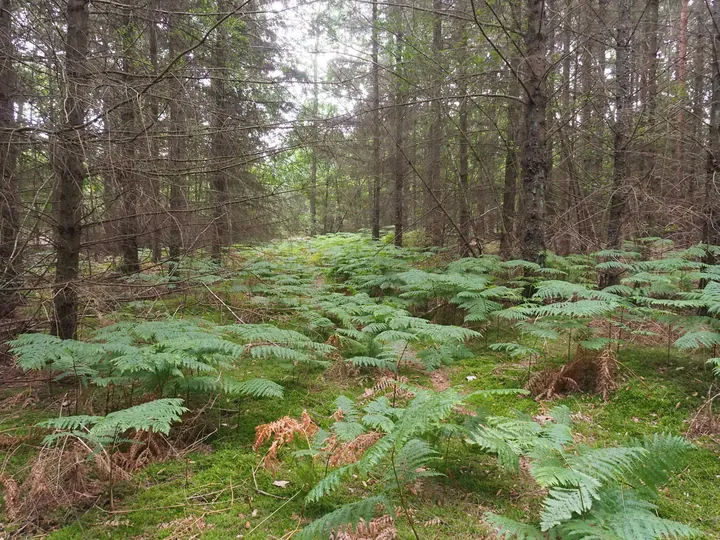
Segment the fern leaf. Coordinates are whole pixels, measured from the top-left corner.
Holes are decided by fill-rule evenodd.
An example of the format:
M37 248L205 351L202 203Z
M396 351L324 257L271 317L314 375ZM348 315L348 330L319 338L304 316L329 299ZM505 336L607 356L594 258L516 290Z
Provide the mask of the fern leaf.
M499 538L510 540L545 540L546 536L539 530L535 526L523 523L489 512L484 515L484 519L490 526L494 528Z
M344 505L336 510L325 515L309 524L294 537L299 540L310 540L331 537L333 532L348 524L355 528L360 520L369 523L377 513L377 507L380 506L384 507L385 511L392 511L393 507L386 497L381 495L366 498L362 500Z
M228 378L223 378L221 381L224 391L229 394L240 395L245 395L258 398L272 397L275 398L283 398L284 394L284 388L280 385L272 381L266 379L260 378L251 379L243 381L238 381Z

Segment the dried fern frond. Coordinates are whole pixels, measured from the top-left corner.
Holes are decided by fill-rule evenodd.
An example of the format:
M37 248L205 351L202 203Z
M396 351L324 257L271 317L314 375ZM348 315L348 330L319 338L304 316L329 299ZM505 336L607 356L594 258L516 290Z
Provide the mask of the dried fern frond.
M256 434L253 449L256 453L266 441L272 440L271 444L267 452L261 461L261 465L268 470L273 471L277 470L279 465L278 452L281 447L293 441L297 434L302 434L309 443L311 438L319 429L305 410L304 410L299 420L286 416L272 422L256 426L255 430Z
M324 449L332 452L329 459L329 466L336 467L357 462L362 456L368 448L372 447L384 434L375 431L371 431L357 436L351 441L338 445L335 437L330 438Z
M369 523L361 519L354 530L350 525L346 526L331 535L331 540L395 540L398 536L394 518L389 515L385 515L372 519Z
M606 347L597 358L596 363L597 368L596 387L596 392L602 395L604 401L607 401L610 393L614 390L615 386L614 378L617 370L617 359L612 349Z

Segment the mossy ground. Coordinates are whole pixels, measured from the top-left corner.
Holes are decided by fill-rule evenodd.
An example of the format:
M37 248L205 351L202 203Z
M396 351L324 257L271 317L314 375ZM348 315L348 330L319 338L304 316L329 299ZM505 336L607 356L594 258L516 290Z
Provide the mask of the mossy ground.
M311 519L372 489L372 484L355 483L320 505L304 508L303 493L322 473L321 466L294 459L289 451L283 453L283 466L274 476L260 468L255 475L259 489L280 498L256 492L253 477L260 456L252 451L255 426L287 414L296 417L305 409L318 421L327 423L338 395L358 396L365 388L362 380L326 381L320 371L289 375L283 369L269 374L266 365L248 366L246 372L274 378L287 388L284 401L247 399L226 404L212 415L217 430L208 441L213 451L190 454L184 459L156 463L135 474L132 481L115 487L116 509L111 513L103 496L88 512L56 516L67 523L47 536L55 540L81 538L279 538L302 525L301 516ZM628 348L620 352L621 367L619 387L607 404L596 396L574 395L554 401L567 404L577 414L576 433L587 445L617 444L637 436L658 432L685 433L687 422L707 392L707 374L701 362L688 356L673 355L668 364L663 350ZM522 519L537 512L542 494L525 474L514 475L497 468L495 459L477 454L459 440L449 440L439 469L446 475L426 482L409 495L422 538L481 538L488 532L482 523L482 513L488 509ZM694 525L707 532L708 538L720 538L720 445L716 438L706 437L696 441L697 447L660 497L662 515ZM451 384L464 390L521 386L528 368L498 354L479 349L475 357L461 361L447 370ZM517 409L535 415L547 405L526 397L504 396L480 399L474 404L500 415ZM20 429L52 414L52 406L47 410L3 411L0 430ZM18 473L36 451L36 440L1 455L7 473ZM418 384L429 384L428 376L415 372L406 372ZM289 480L286 488L273 486L274 479ZM400 537L411 538L410 529L404 529L401 520ZM468 374L478 378L467 382Z
M344 503L371 493L377 480L353 481L319 504L304 506L304 494L325 472L322 464L294 458L290 447L281 452L282 467L273 474L257 466L262 456L252 450L256 426L286 415L298 417L305 409L320 426L329 427L337 396L356 397L373 384L371 376L328 379L321 369L290 370L264 361L252 361L237 370L240 377L263 376L285 386L285 399L246 399L218 402L206 418L211 434L203 450L178 459L153 464L134 474L131 481L115 485L115 509L111 511L106 493L89 510L64 512L49 517L48 539L198 538L209 539L245 538L250 539L287 538L307 522ZM634 437L660 432L685 434L690 419L707 394L711 376L700 357L673 351L669 357L663 347L624 345L619 354L618 387L607 403L597 396L577 394L552 400L567 405L577 417L575 432L579 441L591 445L621 444ZM420 538L446 538L465 539L490 537L481 519L485 511L494 511L522 521L537 516L543 494L525 471L516 475L498 468L496 459L481 454L457 438L441 441L444 452L435 467L445 476L424 480L406 493ZM720 437L707 436L696 441L697 448L661 494L659 504L663 516L688 523L706 532L707 538L720 538ZM566 346L558 341L534 367L489 350L482 338L472 346L474 355L443 369L450 384L464 393L479 389L523 387L531 371L563 362ZM52 397L43 386L36 389L40 400L31 408L0 410L0 433L31 436L24 444L0 451L4 472L22 478L28 461L38 452L42 437L27 427L59 413L64 389L56 386ZM139 302L112 316L117 320L147 313L199 317L228 325L233 316L202 293L165 298L159 306ZM469 400L468 407L480 407L500 416L516 410L535 415L551 406L526 397L513 395ZM220 284L213 286L240 313L254 316L254 306L243 305L242 295L233 296L231 287ZM402 374L418 385L432 386L428 374L407 368ZM298 322L280 312L267 322L298 328ZM400 538L414 538L404 519L397 520ZM506 329L493 326L488 340L491 344ZM272 484L276 479L290 482L283 488Z

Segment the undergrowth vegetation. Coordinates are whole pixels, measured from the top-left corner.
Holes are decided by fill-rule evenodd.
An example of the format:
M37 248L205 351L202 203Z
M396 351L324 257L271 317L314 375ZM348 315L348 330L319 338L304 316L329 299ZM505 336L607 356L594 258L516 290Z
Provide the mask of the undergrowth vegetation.
M18 366L32 378L31 390L5 394L0 442L4 460L0 478L9 533L19 535L53 531L51 538L235 538L477 538L642 539L716 536L720 528L719 422L713 410L714 378L720 375L720 267L704 264L708 247L675 250L661 239L642 239L620 251L547 258L547 266L492 256L447 261L443 253L399 248L358 234L340 234L232 251L223 269L199 259L186 260L174 276L141 274L133 279L174 287L180 278L194 288L151 300L135 302L86 324L79 340L62 340L40 333L21 335L9 343Z

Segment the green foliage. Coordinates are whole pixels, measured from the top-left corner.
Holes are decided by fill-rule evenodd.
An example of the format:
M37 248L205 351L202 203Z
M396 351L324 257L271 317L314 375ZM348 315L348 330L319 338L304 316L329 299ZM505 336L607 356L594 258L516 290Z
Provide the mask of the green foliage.
M37 426L55 429L60 431L44 438L46 443L53 442L68 435L73 435L86 440L97 446L104 446L114 442L119 435L127 431L149 431L159 433L168 434L173 423L179 421L181 416L187 409L182 406L183 399L159 399L128 408L116 411L104 416L90 416L84 415L59 417L41 422Z
M692 446L682 438L669 435L658 435L631 443L628 447L589 448L573 445L568 408L562 407L551 410L553 421L540 425L529 419L516 420L491 418L469 430L468 441L497 456L501 464L517 471L521 455L529 460L531 474L537 483L549 491L542 504L538 527L492 514L485 515L487 522L498 529L502 538L530 539L545 538L546 531L553 538L572 540L582 538L646 539L681 538L696 535L700 532L681 523L661 518L656 513L656 506L648 501L656 496L658 490L668 479L669 473L681 463L681 458Z
M304 540L306 539L310 540L318 538L327 538L331 536L333 531L337 531L341 527L349 525L355 528L361 519L368 524L377 513L377 507L380 506L384 508L386 512L393 512L393 507L389 500L383 495L369 497L365 499L344 505L336 510L327 514L311 523L298 533L294 538Z
M25 334L11 343L13 352L18 356L18 365L26 370L58 373L57 378L75 377L84 385L136 387L154 391L160 396L181 393L220 393L258 397L282 397L282 387L276 383L262 379L239 381L227 373L246 358L253 358L268 360L274 359L293 363L326 364L320 359L335 348L323 343L317 343L301 333L268 325L245 325L215 326L209 323L184 320L121 323L97 330L88 342L62 340L42 334Z

